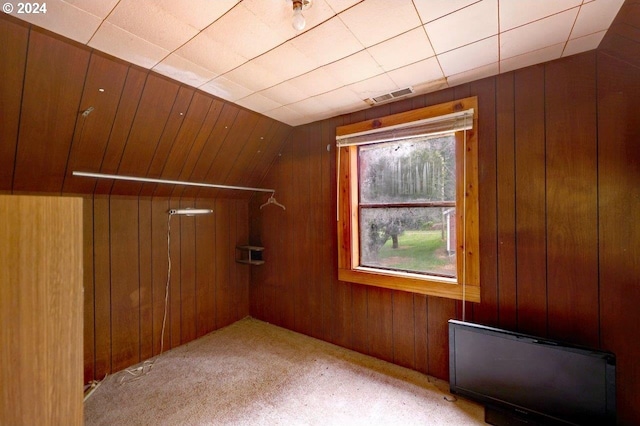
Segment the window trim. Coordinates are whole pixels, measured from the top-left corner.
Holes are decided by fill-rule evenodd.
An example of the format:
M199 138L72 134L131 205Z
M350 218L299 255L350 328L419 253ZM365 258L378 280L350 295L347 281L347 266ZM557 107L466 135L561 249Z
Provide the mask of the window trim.
M358 176L357 145L337 147L337 158L338 210L337 214L338 248L338 280L356 283L474 302L480 302L478 175L477 96L463 99L343 126L336 127L336 136L339 137L441 116L474 108L473 129L456 132L456 180L461 183L457 184L456 199L456 213L458 223L463 223L463 208L466 222L456 229L457 253L464 253L464 256L456 255L457 263L458 279L383 270L359 265L358 194ZM459 190L464 185L466 166L466 187L464 191Z

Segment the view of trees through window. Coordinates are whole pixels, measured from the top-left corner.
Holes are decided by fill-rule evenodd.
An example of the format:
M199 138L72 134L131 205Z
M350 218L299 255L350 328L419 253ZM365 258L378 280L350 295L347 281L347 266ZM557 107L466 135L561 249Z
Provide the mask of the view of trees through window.
M456 198L455 167L455 135L451 135L432 138L423 138L364 146L359 147L359 209L360 231L360 265L371 267L452 277L456 277L455 240L455 202Z

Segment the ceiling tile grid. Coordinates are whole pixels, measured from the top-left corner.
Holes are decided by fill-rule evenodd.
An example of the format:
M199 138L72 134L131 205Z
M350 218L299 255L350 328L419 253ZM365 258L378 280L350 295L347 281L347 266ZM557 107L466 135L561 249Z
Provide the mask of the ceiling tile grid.
M292 0L78 0L49 0L46 14L13 14L18 18L218 97L291 125L299 125L335 115L368 108L367 98L410 86L416 95L597 48L624 1L618 0L313 0L312 6L303 12L307 24L301 32L291 26Z

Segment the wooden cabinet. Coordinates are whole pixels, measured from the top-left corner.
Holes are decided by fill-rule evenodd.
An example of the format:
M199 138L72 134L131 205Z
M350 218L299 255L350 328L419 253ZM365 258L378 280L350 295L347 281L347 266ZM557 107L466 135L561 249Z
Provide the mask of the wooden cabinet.
M83 425L83 384L82 309L83 305L82 256L82 199L66 197L10 196L0 195L0 425Z

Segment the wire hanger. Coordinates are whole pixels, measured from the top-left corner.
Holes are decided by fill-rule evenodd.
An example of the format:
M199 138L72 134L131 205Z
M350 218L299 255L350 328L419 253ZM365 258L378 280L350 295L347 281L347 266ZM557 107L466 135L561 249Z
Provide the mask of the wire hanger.
M261 209L266 206L270 204L274 204L280 207L284 210L286 210L286 207L278 202L275 198L274 195L275 195L275 191L273 191L267 202L261 205L260 208Z

